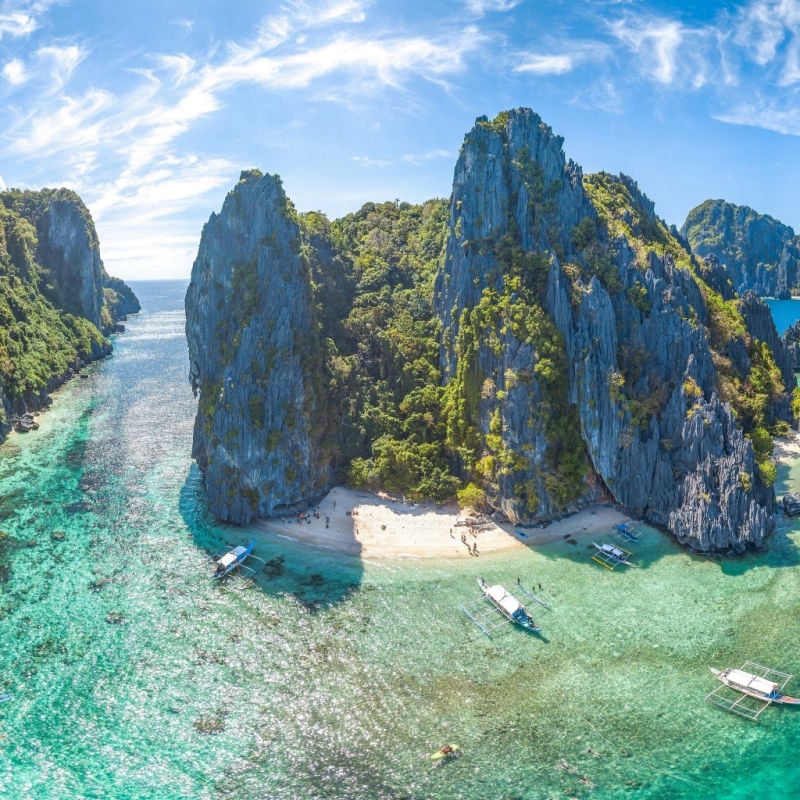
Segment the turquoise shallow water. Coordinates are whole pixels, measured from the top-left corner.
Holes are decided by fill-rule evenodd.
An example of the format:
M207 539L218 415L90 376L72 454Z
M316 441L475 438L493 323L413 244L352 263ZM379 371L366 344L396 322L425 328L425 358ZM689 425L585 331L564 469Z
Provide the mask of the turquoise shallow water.
M269 566L252 588L211 582L208 554L247 537L239 530L214 524L205 513L199 480L189 456L195 403L188 388L181 283L135 285L144 309L116 340L114 355L62 390L39 431L12 440L0 450L0 617L0 690L16 694L0 711L0 798L63 798L291 800L325 798L528 800L551 798L793 798L800 787L800 712L769 708L756 725L703 702L715 684L707 666L739 666L746 658L800 675L800 529L783 521L767 553L726 562L691 557L653 530L636 547L637 568L612 573L591 562L585 536L526 551L455 562L401 561L362 562L277 539L257 546ZM477 596L476 576L495 582L539 582L553 609L535 614L543 626L541 637L508 628L487 639L459 610ZM463 758L433 770L427 755L448 741L462 745ZM800 464L781 472L778 493L800 485ZM578 774L557 769L563 758Z

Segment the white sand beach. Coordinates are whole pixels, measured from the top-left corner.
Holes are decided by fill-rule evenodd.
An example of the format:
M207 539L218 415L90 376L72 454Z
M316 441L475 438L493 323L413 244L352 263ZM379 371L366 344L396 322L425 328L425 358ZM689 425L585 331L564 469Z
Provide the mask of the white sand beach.
M800 457L800 432L796 431L792 431L788 436L776 437L774 439L773 457L776 462L783 462Z
M297 517L280 519L259 520L250 527L255 536L280 536L364 558L459 558L474 555L473 548L477 547L478 555L548 542L574 535L606 531L631 519L608 505L594 506L542 528L522 528L513 525L484 522L479 527L463 524L466 517L456 505L413 504L381 494L335 486L321 502L315 512L298 521ZM516 534L516 529L525 534L524 538Z

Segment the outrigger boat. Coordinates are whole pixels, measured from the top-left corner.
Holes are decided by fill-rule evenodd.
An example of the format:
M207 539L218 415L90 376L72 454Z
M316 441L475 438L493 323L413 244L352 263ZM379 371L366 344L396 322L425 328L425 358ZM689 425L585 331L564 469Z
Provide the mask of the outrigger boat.
M592 544L598 551L592 556L592 560L600 564L608 569L613 570L619 565L632 566L630 559L633 553L620 547L606 543L599 544L593 541Z
M211 577L212 579L223 578L236 569L242 569L251 573L256 572L252 568L245 566L244 563L251 555L255 545L255 541L251 541L247 546L241 545L234 548L214 558L216 565L215 570Z
M721 670L709 667L710 671L723 685L708 694L706 700L735 713L756 720L762 711L772 703L800 706L800 699L784 694L782 690L793 676L752 662L748 661L740 669L728 668ZM733 701L721 695L726 686L738 693ZM748 697L758 702L749 704L745 702Z
M533 632L541 632L541 627L537 626L522 604L500 584L488 586L482 578L478 578L477 582L483 594L507 620Z
M620 523L615 525L615 536L616 536L626 542L633 543L639 543L640 538L637 527L631 522L627 522L625 523Z

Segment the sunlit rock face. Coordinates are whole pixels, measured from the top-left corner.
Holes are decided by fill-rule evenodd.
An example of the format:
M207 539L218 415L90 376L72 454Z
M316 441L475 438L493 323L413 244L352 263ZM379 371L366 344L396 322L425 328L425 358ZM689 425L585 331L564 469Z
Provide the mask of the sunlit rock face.
M190 359L190 379L199 399L192 452L204 474L209 509L221 519L245 524L256 516L274 516L319 497L329 485L329 456L323 442L326 420L325 399L321 384L321 366L316 362L318 342L308 269L300 254L299 229L278 177L252 172L243 173L240 182L228 195L219 214L213 214L204 227L186 298L186 327Z
M508 466L487 476L493 502L515 520L548 518L605 494L637 515L671 530L681 542L699 550L736 550L760 545L771 528L772 492L760 480L751 445L717 391L720 377L715 361L724 356L745 376L751 368L743 338L730 341L724 354L716 353L709 340L710 315L695 273L699 267L678 237L656 218L653 205L626 176L583 176L579 167L565 159L559 138L529 109L517 109L490 122L481 118L465 140L455 169L449 241L437 285L436 308L443 322L442 360L447 381L470 379L485 461L487 454ZM574 416L582 451L563 454L573 462L583 457L584 475L565 498L563 479L576 481L550 453L560 445L552 437L554 414ZM772 347L786 382L791 374L766 307L752 296L742 312L748 333ZM538 309L559 333L546 343L520 324L519 304ZM553 345L562 350L565 395L543 388L544 363L552 358ZM788 418L785 391L775 402L774 416Z
M515 109L490 121L482 117L466 136L455 167L446 241L434 289L432 322L439 322L444 436L452 473L483 488L491 504L516 522L549 520L602 498L672 532L680 542L700 551L735 551L762 545L772 526L773 492L763 478L752 440L762 433L744 435L743 424L763 426L791 418L786 388L792 377L791 365L766 308L754 294L740 300L718 259L696 260L675 230L668 229L633 179L601 173L587 176L563 155L562 140L530 109ZM325 370L325 353L335 334L320 322L320 285L333 298L337 283L335 242L304 237L278 178L248 171L205 226L186 299L191 383L199 398L193 453L204 475L210 510L221 519L242 522L309 506L330 487L339 453L336 421L347 398ZM348 303L360 302L355 285L347 290ZM752 409L735 403L752 391ZM399 377L386 372L380 380L390 382Z

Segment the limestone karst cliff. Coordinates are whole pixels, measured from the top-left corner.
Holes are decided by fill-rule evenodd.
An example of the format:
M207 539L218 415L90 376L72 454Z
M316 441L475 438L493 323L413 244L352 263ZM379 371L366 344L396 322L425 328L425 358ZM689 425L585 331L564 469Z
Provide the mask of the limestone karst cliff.
M0 192L0 385L0 436L4 437L10 429L13 416L46 406L52 391L84 364L110 352L111 345L104 335L113 331L125 315L140 310L135 295L122 281L108 276L102 264L97 237L89 211L75 193L65 189L33 191L11 190Z
M443 355L449 381L461 399L458 442L469 468L480 472L494 502L514 518L545 517L604 492L636 514L670 529L680 541L702 550L759 545L771 527L771 495L766 448L755 451L745 433L788 416L785 386L769 345L778 342L773 325L769 344L753 335L736 299L725 300L701 279L698 264L655 215L653 205L628 177L586 176L562 155L561 141L532 111L522 109L479 124L466 138L456 167L446 259L437 288L437 311L445 322ZM760 396L753 405L741 400L750 391L757 373Z
M787 390L792 368L764 304L754 295L739 299L715 259L699 262L655 214L653 204L627 176L585 175L563 155L562 141L532 110L519 109L477 122L460 149L449 206L372 205L331 224L321 215L296 215L276 178L248 172L205 227L186 300L192 384L200 393L194 446L213 513L240 523L310 504L335 480L436 498L471 482L493 506L520 523L552 518L599 498L612 499L697 550L739 550L762 544L772 525L771 430L792 418Z
M750 289L760 296L788 298L790 294L800 292L800 237L796 236L792 228L767 215L760 214L746 206L740 206L721 200L707 200L690 211L680 233L686 238L695 254L700 257L715 255L725 267L734 289L741 294Z
M219 214L213 214L204 227L186 298L186 326L190 358L190 380L199 400L192 452L204 474L209 506L222 519L245 523L256 516L274 516L302 503L312 503L329 484L331 456L325 438L329 423L319 328L312 299L311 277L306 259L302 257L299 225L278 178L254 171L243 173L237 186L228 195Z

